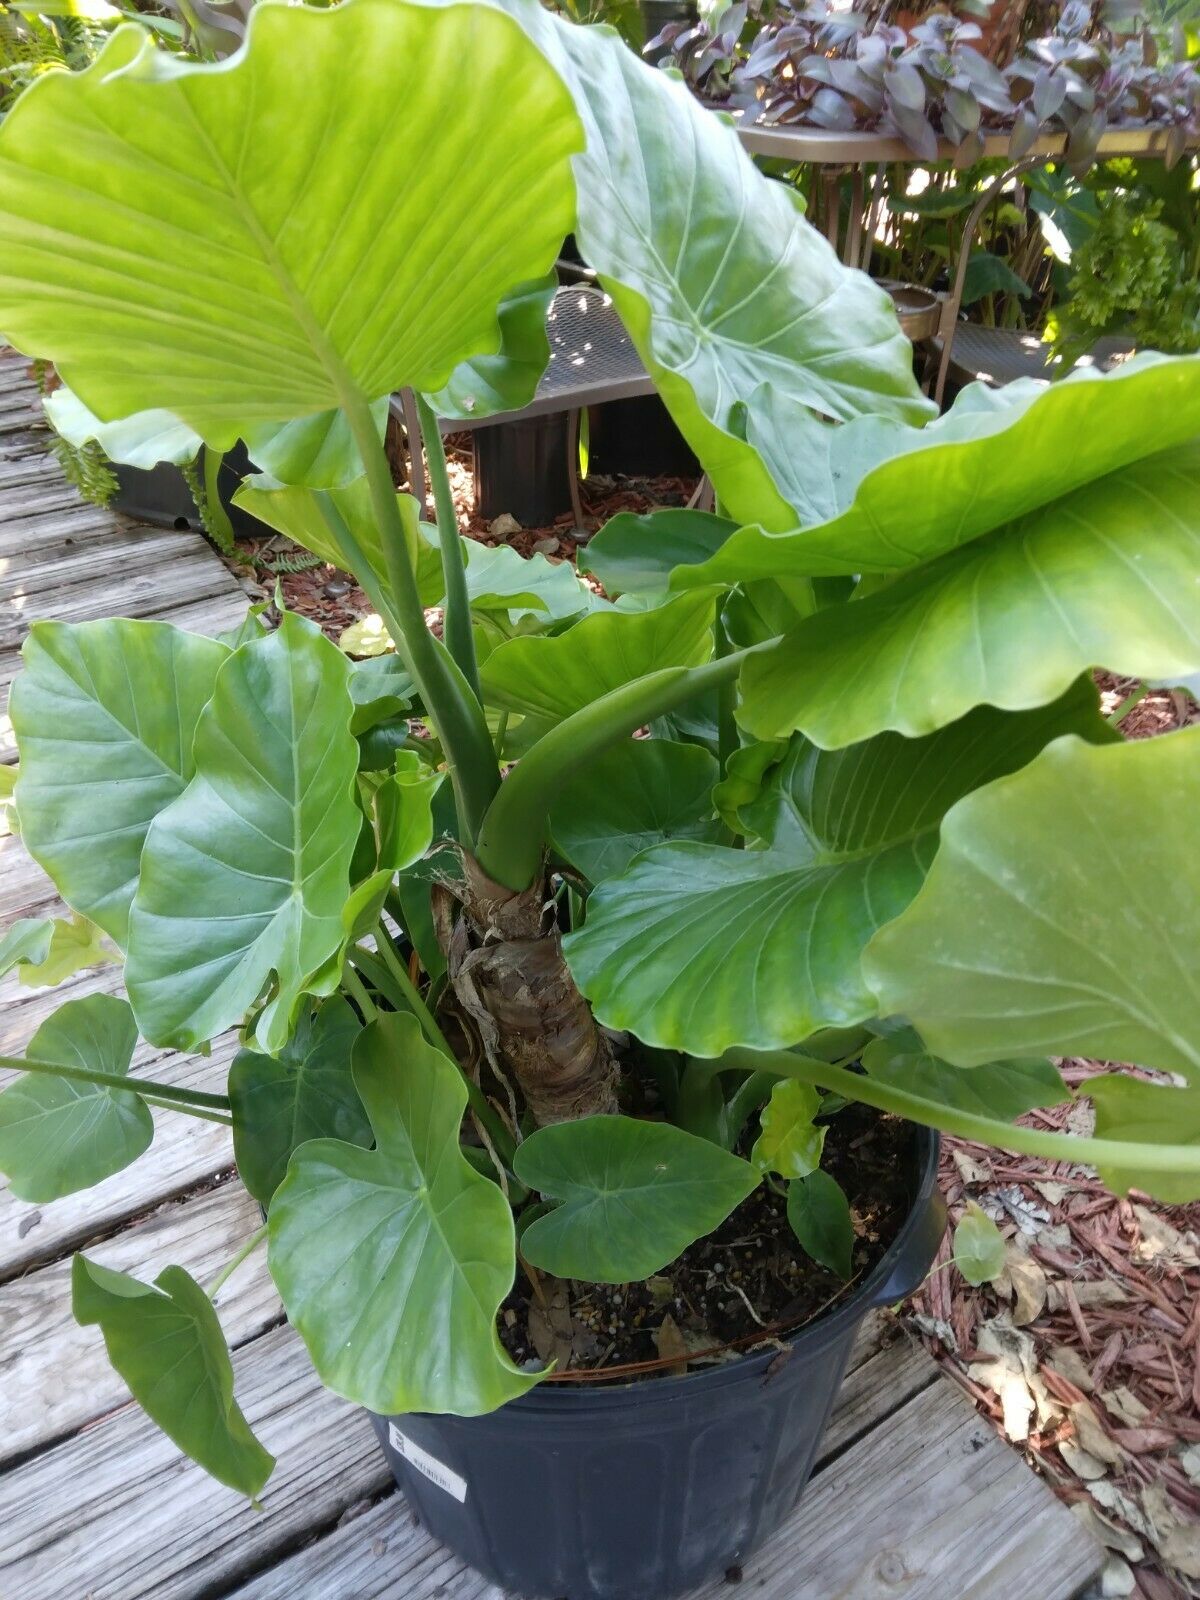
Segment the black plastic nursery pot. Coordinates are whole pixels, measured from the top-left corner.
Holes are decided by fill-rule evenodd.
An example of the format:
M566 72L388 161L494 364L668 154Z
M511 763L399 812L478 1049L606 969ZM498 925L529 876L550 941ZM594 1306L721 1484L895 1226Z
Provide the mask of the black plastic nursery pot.
M147 470L117 464L115 468L119 488L113 503L115 509L138 520L158 526L201 530L201 518L181 469L167 463L161 463ZM243 446L239 442L223 461L218 476L221 499L236 534L240 537L260 537L270 534L272 530L231 501L245 474L255 470Z
M566 413L551 413L481 427L471 432L474 462L476 512L490 520L507 512L523 526L545 525L570 508L571 498L567 453L568 421Z
M411 1506L430 1533L496 1584L532 1600L666 1600L744 1563L795 1507L808 1479L860 1324L871 1310L902 1298L919 1286L933 1259L945 1228L945 1207L936 1186L939 1139L934 1132L916 1129L910 1210L900 1231L872 1272L836 1309L790 1336L791 1355L781 1361L777 1346L709 1370L618 1385L546 1383L489 1415L470 1418L418 1414L372 1419L390 1465Z

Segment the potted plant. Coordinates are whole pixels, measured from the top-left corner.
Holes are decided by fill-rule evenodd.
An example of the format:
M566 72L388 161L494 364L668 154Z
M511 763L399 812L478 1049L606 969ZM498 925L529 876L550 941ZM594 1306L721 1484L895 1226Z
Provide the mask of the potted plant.
M269 1268L323 1382L373 1412L400 1479L428 1524L504 1585L581 1599L666 1595L743 1559L797 1500L858 1319L919 1281L941 1234L931 1129L1098 1164L1109 1182L1179 1199L1200 1193L1196 977L1182 957L1200 902L1186 836L1200 783L1197 730L1127 745L1099 714L1091 667L1177 682L1198 670L1200 361L1143 357L1111 375L966 395L932 422L886 294L847 268L681 85L641 64L611 32L562 23L537 7L354 0L322 12L268 1L255 9L245 50L220 67L162 62L138 26L120 27L94 70L37 84L0 132L0 329L21 349L42 354L101 419L166 408L217 450L255 434L271 465L238 491L244 506L357 575L396 650L355 666L300 616L216 642L143 621L34 625L12 698L22 839L77 915L120 951L128 997L68 1001L38 1032L0 1104L0 1162L16 1193L42 1202L97 1181L146 1149L153 1105L231 1123L240 1176L265 1209ZM505 354L505 298L546 271L573 227L718 494L721 512L616 517L588 549L604 598L564 567L461 541L430 426L436 531L394 487L379 441L378 399L407 384L427 408L448 386L510 400L537 380ZM232 1488L259 1495L273 1464L242 1415L211 1295L177 1266L146 1284L78 1256L73 1299L141 1403L183 1449ZM821 1315L710 1291L747 1206ZM1016 1120L1069 1094L1048 1055L1079 1050L1152 1069L1094 1080L1095 1138L1065 1139ZM233 1026L244 1040L223 1096L127 1073L136 1039L193 1051ZM763 1326L699 1352L664 1316L698 1250L710 1315L741 1298ZM609 1357L574 1349L588 1306L609 1342L628 1319L655 1330L654 1381L575 1384ZM887 1161L899 1208L868 1240L843 1127L850 1118ZM11 930L4 953L43 973L67 935L37 920ZM531 1352L535 1301L556 1363Z

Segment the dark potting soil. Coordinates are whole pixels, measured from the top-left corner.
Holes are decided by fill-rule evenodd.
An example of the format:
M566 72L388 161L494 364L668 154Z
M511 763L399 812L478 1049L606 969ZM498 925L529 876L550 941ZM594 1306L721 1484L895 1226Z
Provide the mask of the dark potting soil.
M821 1165L836 1178L849 1199L855 1226L852 1278L846 1283L802 1253L788 1222L783 1198L762 1185L713 1233L697 1241L673 1264L644 1282L615 1286L560 1280L519 1264L515 1286L501 1308L497 1324L503 1344L517 1364L556 1362L556 1372L613 1370L614 1379L641 1376L625 1369L646 1364L645 1377L657 1377L738 1359L742 1351L761 1348L838 1305L880 1260L902 1225L911 1201L913 1129L903 1120L850 1104L831 1119Z

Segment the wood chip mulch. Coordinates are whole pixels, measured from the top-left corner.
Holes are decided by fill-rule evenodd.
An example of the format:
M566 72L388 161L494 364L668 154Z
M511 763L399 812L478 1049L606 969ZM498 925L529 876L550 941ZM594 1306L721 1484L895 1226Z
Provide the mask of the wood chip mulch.
M999 1283L975 1289L955 1270L948 1231L931 1276L912 1302L909 1320L940 1364L995 1426L1041 1472L1110 1550L1109 1564L1095 1595L1177 1600L1200 1596L1200 1203L1168 1207L1134 1191L1121 1200L1108 1193L1089 1168L1000 1153L963 1140L944 1139L941 1178L954 1226L971 1200L990 1214L1007 1239L1008 1266ZM1157 690L1139 702L1121 724L1126 735L1145 738L1200 720L1200 709L1183 694ZM1082 1135L1091 1132L1091 1107L1083 1101L1030 1113L1029 1124ZM1112 715L1136 685L1099 673L1104 711ZM1074 1089L1111 1064L1068 1059L1060 1064L1067 1084Z

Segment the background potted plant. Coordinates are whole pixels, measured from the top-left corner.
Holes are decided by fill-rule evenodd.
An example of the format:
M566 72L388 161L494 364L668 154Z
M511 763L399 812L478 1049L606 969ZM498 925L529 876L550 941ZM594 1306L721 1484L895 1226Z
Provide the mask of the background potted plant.
M356 667L298 616L214 642L158 623L36 624L12 698L22 838L76 913L120 950L128 996L67 1002L39 1031L0 1106L0 1161L17 1194L48 1203L133 1161L151 1138L150 1105L231 1123L241 1178L266 1208L270 1272L325 1384L374 1412L402 1483L436 1533L516 1589L622 1599L670 1593L744 1558L800 1493L856 1320L920 1279L941 1233L929 1135L898 1134L905 1212L872 1248L829 1169L841 1119L856 1105L1019 1149L1097 1161L1109 1181L1180 1199L1198 1195L1196 978L1177 955L1200 906L1185 837L1200 784L1196 730L1127 746L1099 715L1090 667L1174 680L1198 670L1200 362L1144 356L1111 376L965 396L931 423L886 294L847 268L682 85L640 63L610 31L576 28L540 9L350 0L327 13L266 2L254 11L245 52L220 68L161 61L139 27L119 28L93 71L39 83L0 132L0 328L21 350L46 356L100 419L165 408L217 451L243 436L271 466L238 491L242 504L356 574L396 648ZM717 491L723 512L616 517L588 548L604 599L565 568L459 539L431 427L436 531L394 487L380 440L381 397L486 381L520 393L531 377L505 360L500 306L549 265L572 227ZM570 1392L521 1348L521 1314L540 1293L573 1318L603 1284L651 1289L747 1204L762 1206L830 1276L830 1314L755 1351L656 1382ZM77 1257L73 1300L144 1407L182 1448L229 1486L257 1496L273 1466L235 1402L231 1367L209 1293L177 1267L148 1284ZM1116 1072L1090 1083L1098 1136L1066 1140L1015 1120L1069 1093L1047 1055L1075 1050L1141 1063L1169 1081ZM136 1037L190 1050L234 1026L244 1038L224 1096L127 1076ZM44 963L61 929L34 921L11 931L5 955ZM1119 919L1128 966L1112 970L1095 947Z

